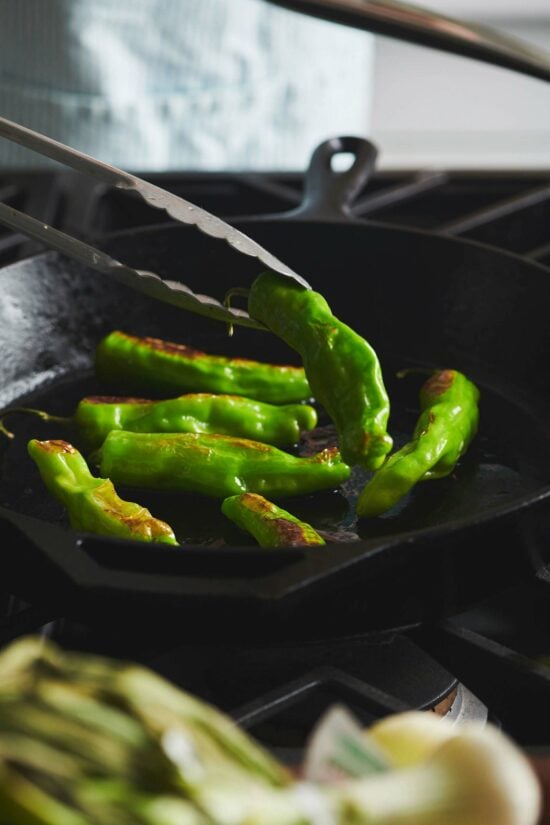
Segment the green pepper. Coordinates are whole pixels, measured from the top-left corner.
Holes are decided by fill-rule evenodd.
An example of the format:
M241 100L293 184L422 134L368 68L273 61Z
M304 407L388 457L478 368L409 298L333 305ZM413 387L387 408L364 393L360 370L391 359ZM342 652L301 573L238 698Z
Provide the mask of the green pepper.
M307 400L312 394L302 367L296 366L270 364L248 359L208 354L184 345L149 337L141 338L118 331L113 331L100 342L96 351L95 367L98 378L109 385L140 392L179 394L186 392L206 392L235 394L275 404L284 404Z
M360 464L369 469L376 469L381 465L392 446L392 440L386 431L389 409L389 401L383 382L381 368L375 352L365 339L335 317L323 296L273 272L265 272L256 278L249 292L248 309L251 316L262 322L272 331L300 353L313 395L325 409L335 424L343 460L350 465Z
M422 411L413 433L412 439L402 448L389 457L384 466L376 472L363 489L359 497L356 508L358 515L363 517L380 515L393 507L418 481L440 478L450 474L466 450L477 431L479 416L479 390L466 376L455 369L436 370L420 389L420 407Z
M305 494L321 490L333 489L349 477L350 469L342 460L337 448L329 448L309 457L299 457L260 442L217 434L158 434L147 434L114 430L109 433L102 446L90 459L98 463L101 474L110 477L114 483L146 488L193 492L212 497L223 498L245 492L256 492L275 497Z
M305 546L324 545L325 541L309 524L301 521L290 513L271 502L261 495L253 493L246 493L226 498L222 503L222 512L242 529L248 532L257 540L261 547Z
M4 420L10 415L22 413L34 415L46 421L75 426L88 449L99 447L109 432L114 429L121 429L137 432L174 432L219 433L252 439L279 446L292 445L298 442L301 432L313 430L317 423L317 414L314 407L304 404L291 404L275 405L235 395L203 393L193 393L166 400L154 401L147 399L107 396L91 396L81 399L73 417L56 416L39 409L16 407L5 410L0 420L0 431L12 439L14 434L4 425Z
M252 439L275 445L292 445L298 441L302 430L312 430L317 422L317 414L313 407L303 404L274 405L236 395L222 395L198 393L184 395L173 399L154 401L139 399L97 396L84 398L78 405L74 418L74 422L86 443L92 447L99 446L111 430L116 429L138 432L172 432L217 433Z
M41 441L34 439L28 442L28 452L37 465L43 481L48 489L67 509L71 526L77 530L126 539L133 539L148 542L159 542L174 545L178 544L171 528L168 524L153 517L147 509L136 503L124 501L118 496L111 481L106 478L97 478L92 475L82 455L68 442L60 440Z

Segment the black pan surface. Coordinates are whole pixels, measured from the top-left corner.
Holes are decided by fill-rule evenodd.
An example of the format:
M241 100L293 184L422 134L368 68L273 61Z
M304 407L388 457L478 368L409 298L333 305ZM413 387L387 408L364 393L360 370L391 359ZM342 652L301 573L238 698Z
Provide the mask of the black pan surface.
M25 450L28 437L62 437L79 442L68 428L27 420L14 422L17 440L2 445L0 496L5 530L4 571L20 593L94 618L194 616L204 633L221 634L238 626L240 632L296 635L403 624L456 609L516 577L532 572L533 543L543 529L550 489L550 375L548 369L550 274L546 268L480 244L349 219L348 205L373 157L361 158L362 146L345 139L320 146L310 169L304 207L291 216L232 222L294 268L327 298L335 314L369 340L379 355L392 405L389 429L398 448L411 434L418 412L419 374L398 380L394 373L405 367L451 367L466 372L481 388L480 431L450 478L420 484L400 505L384 517L358 522L354 515L355 496L368 476L356 468L349 483L333 492L286 500L283 505L324 533L329 543L323 550L262 550L221 516L218 502L187 496L120 489L122 496L138 500L172 524L183 547L176 550L78 535L67 529L63 510L47 495ZM116 389L98 386L93 374L93 349L101 337L114 328L183 342L208 351L296 364L298 356L269 333L240 328L229 338L225 325L154 302L52 253L46 253L0 270L2 367L0 402L4 408L16 402L70 415L82 395ZM230 286L248 286L259 271L257 263L188 227L159 225L110 237L103 246L119 259L183 281L196 290L221 299ZM320 409L320 429L296 448L304 453L334 442L334 430ZM330 157L343 149L356 152L355 169L337 174L330 170Z

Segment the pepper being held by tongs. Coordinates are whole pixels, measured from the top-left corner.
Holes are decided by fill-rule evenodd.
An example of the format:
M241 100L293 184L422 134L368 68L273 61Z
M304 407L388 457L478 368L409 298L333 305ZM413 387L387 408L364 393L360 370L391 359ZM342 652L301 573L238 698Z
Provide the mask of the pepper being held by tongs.
M307 379L316 400L324 407L336 426L342 458L348 465L360 465L372 470L381 466L392 447L392 439L386 430L390 407L378 357L368 342L352 329L334 316L327 302L323 296L269 270L256 278L248 294L248 306L250 315L263 323L301 355Z

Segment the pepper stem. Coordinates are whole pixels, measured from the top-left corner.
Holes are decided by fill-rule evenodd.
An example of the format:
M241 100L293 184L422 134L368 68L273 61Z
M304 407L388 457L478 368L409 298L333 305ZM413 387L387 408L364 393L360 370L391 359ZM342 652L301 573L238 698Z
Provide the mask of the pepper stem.
M227 291L224 298L223 303L223 307L230 308L231 304L231 300L234 296L238 295L244 297L248 297L250 291L248 288L238 287L234 287ZM230 322L228 324L228 333L229 337L232 337L234 332L234 324Z
M33 415L47 422L54 422L58 423L69 424L73 421L72 417L57 416L46 412L46 411L30 408L20 407L16 407L6 410L0 418L0 433L10 439L16 438L15 437L14 433L5 426L5 418L9 415L17 413Z

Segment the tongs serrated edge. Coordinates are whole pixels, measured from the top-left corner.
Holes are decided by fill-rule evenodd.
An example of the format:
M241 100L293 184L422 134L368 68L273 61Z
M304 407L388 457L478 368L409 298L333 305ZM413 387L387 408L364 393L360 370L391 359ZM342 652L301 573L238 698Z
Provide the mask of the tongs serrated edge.
M105 163L29 128L0 117L0 135L27 148L119 189L136 192L149 206L163 210L177 222L193 226L205 234L225 242L238 252L258 259L264 266L309 288L310 284L251 238L212 214L182 198L136 176ZM6 204L0 203L0 223L18 231L102 273L111 275L118 281L133 289L167 303L226 323L264 329L264 325L254 319L244 310L224 305L213 297L193 292L188 286L176 281L163 279L157 274L147 270L135 269L113 258L103 251L46 224Z

